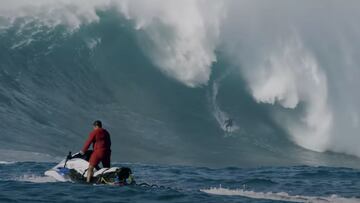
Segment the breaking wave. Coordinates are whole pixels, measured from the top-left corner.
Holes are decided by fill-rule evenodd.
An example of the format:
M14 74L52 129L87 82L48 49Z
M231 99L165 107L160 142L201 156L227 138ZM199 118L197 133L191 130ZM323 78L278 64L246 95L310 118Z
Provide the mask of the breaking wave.
M353 164L354 157L334 153L343 153L359 157L359 110L360 98L357 92L360 60L356 55L360 46L357 2L336 3L321 5L315 2L295 6L286 1L275 2L245 1L219 1L187 0L180 3L157 0L146 1L134 0L49 1L41 0L35 2L16 0L2 4L0 11L0 113L0 127L5 130L1 136L1 145L4 150L30 151L59 156L80 148L93 119L102 119L112 134L114 145L114 158L123 161L133 161L166 162L184 164L254 165L275 164ZM230 118L235 122L226 137L224 122Z

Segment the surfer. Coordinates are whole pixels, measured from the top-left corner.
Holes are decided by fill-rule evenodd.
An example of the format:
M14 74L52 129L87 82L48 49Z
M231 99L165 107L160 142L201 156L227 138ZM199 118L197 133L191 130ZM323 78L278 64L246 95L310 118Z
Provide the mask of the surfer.
M110 161L111 151L110 146L111 148L111 142L110 135L108 131L102 128L102 122L98 120L96 120L93 124L93 131L91 132L80 153L83 154L87 151L91 144L93 144L93 152L91 155L89 162L87 177L87 182L89 183L90 182L93 175L94 168L101 162L102 162L103 167L110 168Z
M233 120L231 118L227 118L229 119L225 120L224 124L226 132L230 132L233 125Z

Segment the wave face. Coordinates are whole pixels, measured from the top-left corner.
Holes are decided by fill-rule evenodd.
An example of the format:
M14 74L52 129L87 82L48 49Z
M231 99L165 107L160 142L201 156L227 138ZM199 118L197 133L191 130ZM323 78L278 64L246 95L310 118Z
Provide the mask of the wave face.
M147 1L134 0L78 1L40 1L32 2L15 0L0 7L0 125L4 130L1 137L2 150L15 151L28 151L61 156L69 150L80 150L94 119L101 119L113 136L113 160L208 165L260 165L313 164L352 165L356 157L360 157L359 144L359 111L360 97L357 91L360 59L356 55L360 46L357 2L349 2L320 4L315 2L295 6L286 1L267 2L247 1L190 1L173 2L157 0ZM235 125L228 132L223 123L231 117Z

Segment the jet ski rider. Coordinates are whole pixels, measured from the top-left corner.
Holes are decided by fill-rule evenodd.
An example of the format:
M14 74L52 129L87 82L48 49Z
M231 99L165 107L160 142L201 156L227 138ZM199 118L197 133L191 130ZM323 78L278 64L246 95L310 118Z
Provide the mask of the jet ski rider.
M90 145L93 144L93 152L90 157L88 170L87 177L87 182L90 183L92 177L94 172L94 168L100 163L101 160L103 167L108 168L110 168L110 161L111 151L110 146L111 148L111 142L110 135L108 131L102 128L102 122L98 120L96 120L93 124L94 129L93 130L90 134L88 139L86 141L80 153L83 154L87 151Z

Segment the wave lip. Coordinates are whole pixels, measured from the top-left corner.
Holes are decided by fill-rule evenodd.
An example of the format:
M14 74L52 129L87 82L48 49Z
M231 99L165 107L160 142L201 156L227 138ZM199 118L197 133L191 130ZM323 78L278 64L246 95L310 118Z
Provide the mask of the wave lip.
M321 203L325 202L350 203L356 203L360 202L360 199L354 198L348 198L340 197L336 195L332 195L329 197L317 197L297 195L289 195L288 193L284 192L279 192L275 193L271 192L261 192L249 191L241 189L232 189L222 188L221 186L218 188L202 189L199 191L204 192L210 194L216 195L239 196L255 199L260 199L280 201L297 202L308 202Z

